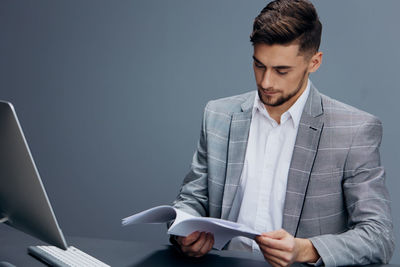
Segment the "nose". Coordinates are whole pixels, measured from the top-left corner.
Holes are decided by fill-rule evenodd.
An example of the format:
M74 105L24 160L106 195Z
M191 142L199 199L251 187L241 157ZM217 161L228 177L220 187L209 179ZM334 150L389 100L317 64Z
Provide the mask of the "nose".
M263 74L262 79L260 84L263 89L273 88L273 82L271 72L270 70L265 70Z

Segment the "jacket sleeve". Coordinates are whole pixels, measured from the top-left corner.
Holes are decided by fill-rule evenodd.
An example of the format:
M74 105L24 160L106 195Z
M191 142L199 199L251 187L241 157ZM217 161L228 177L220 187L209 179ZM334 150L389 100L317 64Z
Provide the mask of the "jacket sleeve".
M198 142L197 148L194 154L189 173L185 177L179 193L176 199L173 203L174 207L196 216L208 216L208 185L207 178L208 180L207 149L207 138L206 131L207 109L206 105L203 116L199 141Z
M361 125L353 137L352 143L347 156L342 184L344 195L344 199L348 215L348 224L349 230L343 233L334 235L330 234L317 236L309 238L319 253L326 267L327 266L356 265L361 265L373 263L388 263L394 251L393 228L391 215L389 194L385 185L385 173L380 161L380 156L379 149L382 137L382 125L380 121L374 117Z

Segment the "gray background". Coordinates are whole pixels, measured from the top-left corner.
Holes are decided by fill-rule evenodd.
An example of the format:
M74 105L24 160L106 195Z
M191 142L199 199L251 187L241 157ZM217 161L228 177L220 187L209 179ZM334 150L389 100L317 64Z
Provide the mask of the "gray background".
M166 242L165 226L144 225L121 228L119 219L143 209L172 202L189 167L199 133L202 110L208 100L240 93L256 88L251 67L252 48L248 40L253 19L265 5L266 1L212 0L159 0L105 1L1 0L0 5L0 98L14 103L49 196L63 231L68 235ZM387 172L387 183L392 197L396 239L400 240L399 180L397 176L399 155L398 101L400 96L398 66L400 59L399 47L400 1L373 1L369 0L335 1L314 1L324 28L321 49L324 53L324 64L311 78L320 91L342 101L377 115L384 122L384 139L382 145L382 159ZM391 262L400 263L399 248Z

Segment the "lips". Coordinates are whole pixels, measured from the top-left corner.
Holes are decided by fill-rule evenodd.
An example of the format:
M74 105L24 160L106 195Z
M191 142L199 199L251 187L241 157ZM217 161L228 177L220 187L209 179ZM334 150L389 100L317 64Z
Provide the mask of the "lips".
M263 94L268 95L273 95L279 93L276 91L262 90Z

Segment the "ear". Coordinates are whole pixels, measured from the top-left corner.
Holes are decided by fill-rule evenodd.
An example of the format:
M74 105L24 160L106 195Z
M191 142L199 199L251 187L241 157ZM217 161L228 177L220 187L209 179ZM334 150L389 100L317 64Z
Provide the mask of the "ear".
M309 62L309 64L308 69L309 73L313 73L313 72L317 71L320 66L322 62L323 53L321 52L316 52L311 58Z

